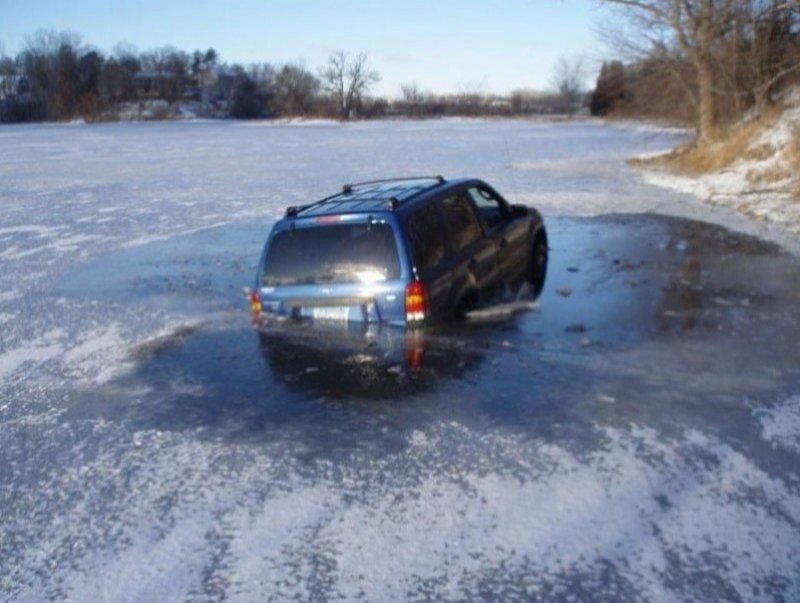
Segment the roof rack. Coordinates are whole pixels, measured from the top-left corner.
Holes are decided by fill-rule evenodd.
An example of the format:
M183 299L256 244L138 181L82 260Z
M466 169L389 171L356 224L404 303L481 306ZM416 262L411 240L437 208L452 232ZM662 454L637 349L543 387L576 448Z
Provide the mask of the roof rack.
M414 180L435 180L436 184L431 186L437 186L446 182L446 179L439 174L434 176L422 176L400 177L381 179L348 184L343 186L342 192L334 194L314 202L303 205L287 207L285 211L285 217L295 217L301 212L323 204L338 197L342 194L346 194L352 192L354 187L393 182L400 182ZM391 210L395 209L402 203L397 197L393 196L388 199ZM419 190L413 197L427 189Z
M441 175L435 175L431 176L419 176L397 177L383 179L379 179L348 184L343 185L342 190L343 193L348 193L352 191L354 187L375 184L379 184L393 182L398 182L414 180L436 180L438 184L443 184L447 180Z

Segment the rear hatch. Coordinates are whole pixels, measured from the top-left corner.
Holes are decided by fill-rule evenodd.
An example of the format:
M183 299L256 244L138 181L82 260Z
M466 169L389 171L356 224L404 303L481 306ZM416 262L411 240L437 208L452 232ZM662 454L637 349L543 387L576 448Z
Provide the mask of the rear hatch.
M259 273L259 290L263 312L293 318L332 322L403 322L406 275L401 260L400 241L390 220L355 214L345 214L280 222L273 231L265 249Z

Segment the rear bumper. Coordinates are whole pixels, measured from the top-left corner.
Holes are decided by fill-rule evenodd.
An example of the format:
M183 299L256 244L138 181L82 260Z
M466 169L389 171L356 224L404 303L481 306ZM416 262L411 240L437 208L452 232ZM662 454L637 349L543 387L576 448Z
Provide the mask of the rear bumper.
M402 281L391 281L368 286L357 284L333 284L329 286L310 285L275 287L262 287L259 291L261 313L266 316L303 321L317 321L321 320L344 323L380 324L402 326L406 326L405 303L405 291L406 283Z
M400 329L422 326L422 323L409 324L405 319L396 318L391 320L386 319L374 310L360 306L327 306L305 307L290 308L286 311L277 311L266 309L253 313L255 323L260 326L269 326L293 324L302 325L314 325L345 330L351 329L356 331L365 329L373 326Z

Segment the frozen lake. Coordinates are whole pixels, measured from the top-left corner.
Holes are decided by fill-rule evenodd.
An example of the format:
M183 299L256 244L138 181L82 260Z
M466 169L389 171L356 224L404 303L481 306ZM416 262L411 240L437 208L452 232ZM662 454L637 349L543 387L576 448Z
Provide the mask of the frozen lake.
M104 600L415 599L798 600L800 588L800 261L774 243L797 249L797 242L772 228L645 183L624 164L628 156L671 148L682 134L590 123L443 121L297 125L221 122L0 127L0 594L4 600ZM414 338L389 333L394 353L385 353L351 333L255 332L240 287L250 283L266 232L285 206L320 198L347 182L401 173L483 177L511 199L540 207L550 228L551 268L537 310L499 323L439 329Z

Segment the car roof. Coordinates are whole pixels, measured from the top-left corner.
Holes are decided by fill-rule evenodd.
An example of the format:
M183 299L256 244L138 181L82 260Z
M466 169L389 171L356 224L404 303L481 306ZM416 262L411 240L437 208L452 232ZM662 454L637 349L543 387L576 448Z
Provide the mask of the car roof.
M376 181L352 185L345 185L341 192L311 204L304 206L287 209L287 217L303 218L335 214L352 213L399 212L418 205L434 197L459 187L467 183L482 183L478 180L466 178L446 180L440 177L423 178L394 179L383 181Z

